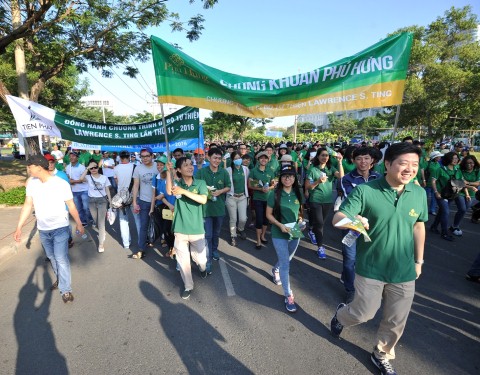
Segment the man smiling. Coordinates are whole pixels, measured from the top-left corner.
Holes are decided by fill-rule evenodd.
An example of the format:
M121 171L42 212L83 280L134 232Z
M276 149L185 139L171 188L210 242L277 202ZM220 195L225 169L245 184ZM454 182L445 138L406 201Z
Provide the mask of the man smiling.
M425 231L424 222L428 220L428 214L425 191L420 187L410 182L417 174L421 152L419 148L408 143L397 143L387 149L384 160L386 171L386 176L356 187L349 195L333 218L334 225L345 217L358 218L369 232L372 242L365 242L361 236L357 241L355 295L353 301L347 305L341 302L331 322L331 333L338 338L344 328L365 322L373 318L383 301L383 316L376 337L376 344L370 360L380 369L382 374L397 374L388 360L395 358L395 347L403 333L413 300L415 289L415 280L420 276L423 262Z

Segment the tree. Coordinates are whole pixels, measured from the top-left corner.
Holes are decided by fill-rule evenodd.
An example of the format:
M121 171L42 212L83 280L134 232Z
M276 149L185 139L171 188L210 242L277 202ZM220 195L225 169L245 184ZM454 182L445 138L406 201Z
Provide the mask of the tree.
M480 44L472 38L479 22L477 16L473 14L470 5L462 8L450 8L443 17L439 17L427 27L412 26L398 30L397 32L406 31L414 32L414 40L407 77L403 103L400 114L400 123L402 127L412 128L416 129L425 126L428 130L428 134L436 138L443 134L451 131L454 124L457 129L478 125L480 108Z
M372 116L363 118L364 119L359 120L358 124L360 132L369 136L377 135L381 130L386 128L389 126L389 122L385 115L377 114L376 116Z
M148 27L157 26L169 20L173 31L186 31L186 37L191 41L197 40L202 33L204 19L201 14L193 17L187 22L189 29L185 30L185 22L180 22L178 14L169 12L164 0L140 0L136 1L122 0L112 2L108 0L81 0L59 1L51 0L21 1L22 24L14 29L9 16L11 1L2 0L2 17L0 17L0 53L8 53L7 47L17 39L24 38L24 48L32 57L28 70L35 70L38 74L36 80L32 81L29 96L31 101L38 101L48 81L59 74L69 66L75 65L79 72L85 72L89 68L100 69L105 77L112 76L111 67L122 67L125 75L134 76L139 72L132 60L147 61L150 55L150 40L144 32ZM218 0L201 0L206 8L212 7ZM0 90L5 88L0 78Z
M271 122L271 119L267 118L268 119L253 118L213 111L212 110L211 116L206 118L205 119L203 124L205 135L211 139L225 139L242 138L245 132L254 128L255 124L261 124L262 127L267 123Z
M344 114L340 116L337 116L333 114L328 114L328 118L330 125L331 131L334 133L340 134L344 137L351 137L358 132L358 121L354 119L349 116Z

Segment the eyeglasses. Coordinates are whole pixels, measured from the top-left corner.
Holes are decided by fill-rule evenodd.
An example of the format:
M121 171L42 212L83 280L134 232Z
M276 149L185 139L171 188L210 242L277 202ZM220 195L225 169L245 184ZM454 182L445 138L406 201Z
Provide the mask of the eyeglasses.
M87 168L90 170L97 169L100 167L96 166L94 166Z
M152 156L149 154L147 155L141 155L141 158L147 158Z
M280 177L287 179L295 179L295 175L286 174L288 175L283 175Z

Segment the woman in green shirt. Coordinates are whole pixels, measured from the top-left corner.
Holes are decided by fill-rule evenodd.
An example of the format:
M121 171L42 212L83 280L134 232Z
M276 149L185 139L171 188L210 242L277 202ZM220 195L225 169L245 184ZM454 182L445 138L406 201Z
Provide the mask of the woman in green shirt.
M458 167L459 157L455 152L448 152L443 156L442 161L443 166L437 169L432 177L432 187L438 206L438 212L434 222L430 228L430 231L434 233L439 233L438 229L438 225L441 224L441 238L448 241L453 241L453 237L448 233L449 229L455 236L460 236L463 234L459 226L466 212L461 203L461 197L458 196L453 199L446 199L442 197L442 191L447 185L451 179L463 180L463 176L462 173ZM457 213L455 214L453 226L448 227L449 215L449 206L451 201L455 200L457 207ZM466 194L468 197L468 192Z
M463 190L460 194L462 207L466 212L472 205L472 198L474 198L479 186L480 182L480 164L477 160L475 156L471 155L466 155L460 163L460 169L464 178L468 192L466 194Z
M308 169L305 185L309 195L309 216L311 228L309 235L312 242L318 246L317 254L320 259L326 259L325 249L323 245L323 228L325 219L332 207L333 203L333 196L332 191L334 178L341 179L344 175L343 167L341 162L343 158L341 154L337 152L336 157L338 161L339 171L331 166L329 153L326 148L319 148L309 170Z
M296 175L296 171L293 165L282 165L280 172L280 179L275 190L269 194L266 212L267 218L272 224L272 239L275 250L277 254L278 260L272 270L273 282L277 285L282 285L285 298L285 306L288 312L294 313L296 310L293 293L290 287L289 276L289 264L295 253L299 243L300 238L291 234L292 229L289 224L293 224L304 221L301 214L302 206L302 196Z
M192 277L190 255L194 262L198 265L202 279L207 277L206 265L207 263L207 252L205 240L205 233L203 219L203 206L207 201L208 189L205 181L193 177L194 168L191 160L185 157L180 157L176 162L175 166L177 177L180 179L174 183L172 179L173 165L171 161L167 163L168 172L167 176L166 189L169 194L176 196L174 211L174 216L172 227L175 237L174 247L176 252L176 259L180 268L181 277L185 285L185 288L181 295L183 299L188 299L194 286Z

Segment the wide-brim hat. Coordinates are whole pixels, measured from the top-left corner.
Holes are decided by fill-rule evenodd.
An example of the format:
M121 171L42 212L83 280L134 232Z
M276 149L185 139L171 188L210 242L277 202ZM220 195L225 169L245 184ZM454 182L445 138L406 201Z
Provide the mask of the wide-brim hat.
M442 157L444 155L441 152L437 151L433 151L429 156L430 160L431 160L438 157Z

